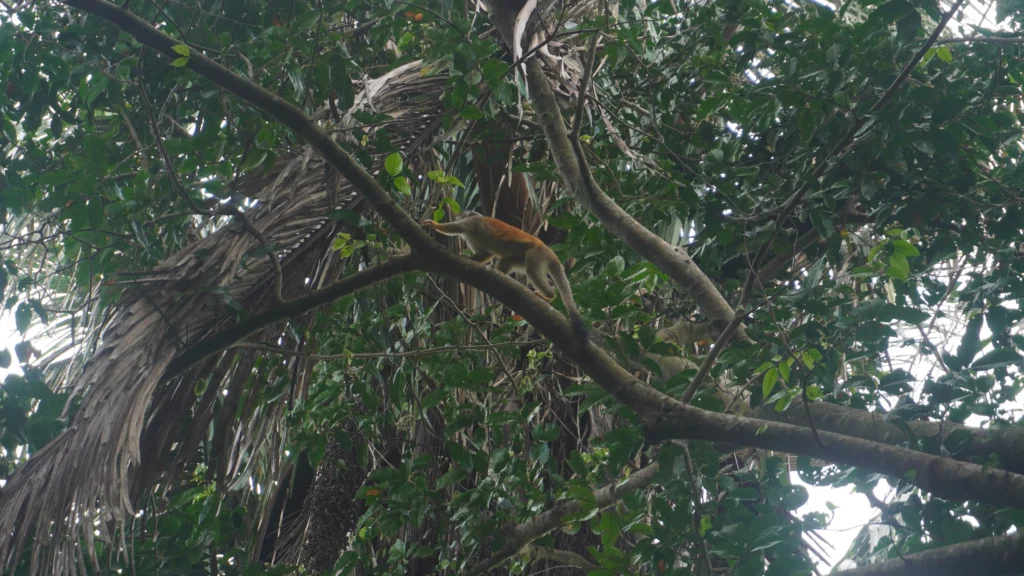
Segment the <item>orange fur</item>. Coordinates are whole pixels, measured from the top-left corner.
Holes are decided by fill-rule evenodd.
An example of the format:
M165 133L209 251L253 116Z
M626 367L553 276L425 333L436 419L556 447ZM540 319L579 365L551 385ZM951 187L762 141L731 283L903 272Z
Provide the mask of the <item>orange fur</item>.
M429 219L422 222L426 228L435 230L445 235L462 237L472 251L471 259L484 264L496 258L495 268L504 273L523 271L535 289L536 294L549 302L553 300L555 295L553 288L556 287L561 294L577 337L584 342L589 339L589 332L578 313L564 269L554 252L537 237L497 219L484 216L472 211L463 211L454 222L442 224Z

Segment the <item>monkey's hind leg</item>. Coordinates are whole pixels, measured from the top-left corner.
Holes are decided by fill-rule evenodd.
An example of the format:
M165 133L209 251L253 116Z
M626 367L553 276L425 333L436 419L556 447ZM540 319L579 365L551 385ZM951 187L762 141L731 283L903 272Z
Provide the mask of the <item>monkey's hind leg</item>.
M498 271L505 274L510 275L511 273L525 269L525 264L523 259L517 259L505 257L506 258L497 258L495 261L495 266Z
M486 252L479 252L472 254L469 258L475 261L486 265L494 256L493 254Z

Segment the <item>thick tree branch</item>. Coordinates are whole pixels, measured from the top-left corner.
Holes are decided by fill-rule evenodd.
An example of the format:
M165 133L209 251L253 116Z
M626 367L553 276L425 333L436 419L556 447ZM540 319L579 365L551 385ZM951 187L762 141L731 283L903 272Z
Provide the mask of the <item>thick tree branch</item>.
M588 560L582 556L574 552L544 547L532 547L532 556L533 560L547 560L560 563L565 565L577 567L588 573L594 570L599 570L601 567Z
M587 208L609 231L668 275L692 296L703 312L719 330L724 330L734 315L733 310L711 281L697 266L683 248L669 244L646 228L615 203L600 187L594 179L581 150L570 139L557 102L550 87L550 82L544 73L539 59L532 58L526 62L528 85L531 98L560 176L573 197ZM737 332L743 340L747 338L741 325Z
M552 508L533 519L517 526L507 533L505 545L490 557L470 567L465 573L470 576L482 574L493 568L514 555L530 543L565 524L564 518L568 515L588 509L592 505L602 510L616 503L629 491L646 487L651 483L657 474L659 467L656 463L639 470L622 483L610 484L596 491L593 504L584 503L577 500L568 500Z
M1024 535L1018 532L1014 534L980 539L934 549L914 554L908 554L898 558L853 569L841 571L842 576L934 576L974 574L995 575L1020 574L1024 561Z
M810 428L704 411L669 399L659 411L642 417L650 441L669 439L697 439L715 442L720 441L792 454L805 455L827 461L873 470L910 483L937 496L952 500L977 500L1001 506L1024 507L1024 476L982 466L824 431L819 431L816 437Z
M773 405L761 405L753 412L753 417L800 426L808 426L808 411L818 429L890 445L898 445L912 440L900 426L886 419L886 415L822 402L812 402L806 407L801 399L795 399L784 412L776 412ZM958 460L988 460L992 454L997 455L1004 470L1024 475L1024 428L994 429L980 429L950 422L940 422L915 420L905 423L917 440L936 438L944 444L951 434L968 435L956 440L956 446L947 447L956 451L952 456Z

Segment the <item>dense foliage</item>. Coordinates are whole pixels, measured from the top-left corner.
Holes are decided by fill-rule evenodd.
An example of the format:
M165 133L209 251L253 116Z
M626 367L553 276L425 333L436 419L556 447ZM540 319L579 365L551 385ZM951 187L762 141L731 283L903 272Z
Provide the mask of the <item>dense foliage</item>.
M180 293L183 309L150 330L184 349L210 334L190 332L188 305L218 318L208 333L275 307L271 259L284 270L286 300L397 256L404 243L348 185L338 186L299 135L189 68L202 53L311 114L413 215L447 219L455 209L494 209L494 186L481 176L481 150L498 149L506 185L526 174L529 204L544 213L557 254L568 261L575 298L601 346L646 385L681 398L716 337L688 292L565 192L520 67L475 1L129 0L121 6L181 42L177 60L157 53L101 17L59 3L0 3L0 297L22 343L0 354L0 368L19 366L0 386L3 476L9 478L75 422L79 404L99 379L82 377L88 360L156 289ZM771 418L812 416L808 405L829 403L853 420L870 411L902 438L862 438L1020 473L1022 453L978 443L984 430L1021 432L1015 401L1021 389L1024 204L1020 144L1024 66L1019 38L961 25L928 39L949 6L927 1L847 2L839 8L761 0L683 3L661 1L595 5L584 17L544 22L554 36L546 67L571 125L591 38L598 37L592 95L582 112L582 144L596 183L629 214L671 244L685 247L730 303L744 302L748 340L730 341L691 404L704 410ZM637 416L514 311L450 278L418 272L392 278L267 327L236 346L163 378L147 414L141 463L132 461L130 495L138 514L124 522L99 522L81 569L95 573L244 574L339 571L343 574L460 574L489 557L530 520L567 501L578 506L501 565L506 572L536 574L809 574L817 559L811 532L829 525L824 514L797 515L807 491L792 484L786 455L702 441L653 442ZM995 500L933 497L923 469L887 478L871 467L831 463L828 442L818 452L797 451L800 477L807 483L868 493L887 529L883 538L855 551L855 563L894 558L1023 529L1024 513ZM219 262L202 239L249 237L246 215L269 214L335 185L325 219L292 222L289 241L255 238L238 262ZM656 464L653 480L599 507L594 492ZM52 541L31 537L7 565L13 573L29 573L32 546L45 551ZM406 65L413 89L387 86L367 97L368 85ZM179 282L201 267L232 267L223 282ZM1008 1L993 12L1012 28L1024 14ZM894 488L884 504L872 492L883 479ZM184 253L193 267L157 267ZM925 422L949 423L950 428L923 435ZM813 433L843 425L815 420Z

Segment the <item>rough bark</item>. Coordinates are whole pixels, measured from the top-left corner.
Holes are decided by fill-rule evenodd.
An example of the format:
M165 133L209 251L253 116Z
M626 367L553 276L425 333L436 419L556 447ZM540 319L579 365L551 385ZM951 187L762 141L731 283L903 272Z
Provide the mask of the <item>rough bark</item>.
M763 405L754 410L753 417L805 427L812 423L818 429L890 445L898 445L912 441L902 427L886 419L886 415L822 402L812 402L807 409L801 399L796 399L784 412L776 412L773 405ZM987 462L994 453L1005 470L1019 474L1024 473L1024 428L994 429L981 429L954 423L914 420L905 423L917 441L935 440L944 445L951 435L957 434L948 448L956 460Z
M913 554L907 554L902 557L840 572L844 576L957 576L967 574L1002 575L1021 574L1024 566L1024 535L1017 533L1011 535L992 537L961 543Z
M977 500L1003 506L1024 507L1024 476L982 466L819 430L816 436L809 428L703 411L671 400L663 405L660 413L652 412L643 417L650 440L675 439L699 439L711 441L728 441L736 444L807 456L876 471L910 483L941 497L952 500Z

